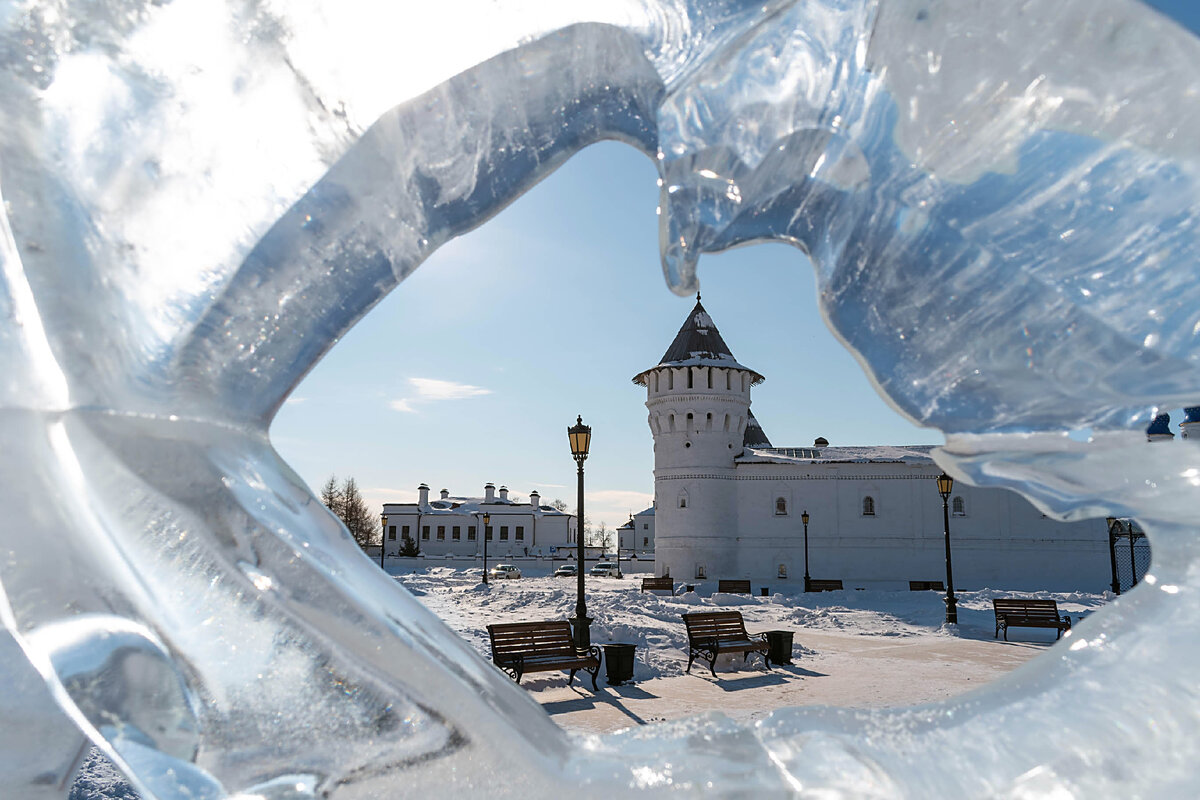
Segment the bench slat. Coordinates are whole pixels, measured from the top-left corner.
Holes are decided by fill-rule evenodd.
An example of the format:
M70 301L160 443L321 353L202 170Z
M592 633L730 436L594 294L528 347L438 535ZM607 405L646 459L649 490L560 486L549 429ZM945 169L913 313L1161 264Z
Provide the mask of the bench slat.
M493 662L511 674L518 683L525 672L560 670L570 670L569 684L577 670L585 670L592 676L593 690L597 689L596 678L600 665L599 648L593 647L583 654L575 651L569 622L564 620L495 624L488 626Z
M1000 630L1004 630L1006 642L1008 627L1035 627L1056 628L1059 639L1063 631L1071 629L1071 621L1069 615L1061 615L1054 600L1027 598L995 598L993 604L996 621L996 630L995 637L998 638Z
M742 615L737 610L716 612L698 612L683 614L689 640L689 656L688 673L697 655L705 656L710 664L710 670L715 677L715 663L719 654L727 652L740 652L746 655L755 652L761 653L769 671L770 667L767 657L769 645L764 639L752 637L746 632Z

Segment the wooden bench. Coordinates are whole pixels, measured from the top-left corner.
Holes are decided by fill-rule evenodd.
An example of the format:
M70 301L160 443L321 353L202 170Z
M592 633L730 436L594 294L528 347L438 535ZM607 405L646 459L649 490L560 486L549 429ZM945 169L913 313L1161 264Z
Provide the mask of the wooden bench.
M943 581L909 581L909 587L910 591L924 591L928 590L939 591L945 591Z
M766 667L770 669L768 656L769 644L764 633L751 635L746 632L742 615L737 611L686 613L682 615L687 628L689 652L688 674L696 657L700 656L709 662L712 674L716 678L715 663L719 654L742 652L744 662L752 652L762 654Z
M641 585L641 592L660 590L665 590L674 592L674 584L673 579L669 576L663 576L659 577L643 577Z
M1055 600L1009 598L999 598L993 600L996 623L995 639L1003 628L1006 642L1008 627L1031 627L1056 628L1056 640L1060 638L1063 631L1071 629L1071 620L1069 616L1060 614Z
M809 592L834 591L838 591L843 590L843 584L840 579L834 580L824 580L810 579L809 584Z
M718 584L718 593L734 593L751 594L751 584L750 580L729 579L719 579Z
M592 647L582 654L575 650L569 621L564 620L549 620L545 621L488 625L493 662L518 682L525 673L540 671L569 670L569 686L576 672L581 670L590 673L594 691L597 690L596 678L600 668L601 660L599 647Z

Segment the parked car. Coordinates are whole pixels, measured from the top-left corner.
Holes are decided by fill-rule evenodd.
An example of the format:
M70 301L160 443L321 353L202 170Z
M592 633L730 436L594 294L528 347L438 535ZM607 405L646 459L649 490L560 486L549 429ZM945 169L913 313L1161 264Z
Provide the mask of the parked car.
M600 562L592 567L589 574L592 576L600 576L619 577L619 569L616 563L610 562Z
M563 564L556 569L552 575L556 576L575 577L578 572L576 564Z
M490 577L494 578L513 579L521 578L522 574L519 568L515 565L502 563L495 566L489 572Z

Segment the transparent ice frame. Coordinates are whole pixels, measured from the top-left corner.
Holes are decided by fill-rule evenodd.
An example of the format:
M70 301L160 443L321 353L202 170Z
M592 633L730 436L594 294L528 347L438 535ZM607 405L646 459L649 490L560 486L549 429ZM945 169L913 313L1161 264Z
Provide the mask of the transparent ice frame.
M116 762L146 799L415 796L436 788L524 796L677 790L860 797L1194 796L1200 792L1200 708L1194 677L1200 627L1197 442L1148 443L1142 431L1152 412L1200 400L1200 282L1196 276L1200 41L1135 1L1055 0L1017 4L974 0L454 1L434 3L61 1L0 4L0 358L3 524L0 528L1 769L6 790L29 800L64 797L74 763L89 740ZM826 320L898 411L949 436L936 460L960 480L1018 490L1055 518L1136 517L1154 542L1155 562L1143 585L1092 615L1049 653L982 690L932 706L889 710L785 709L750 727L714 715L573 742L526 696L370 562L269 445L267 427L285 397L341 335L442 243L482 223L581 148L602 138L625 141L656 161L661 177L661 263L673 291L693 292L699 255L758 240L786 240L810 255Z

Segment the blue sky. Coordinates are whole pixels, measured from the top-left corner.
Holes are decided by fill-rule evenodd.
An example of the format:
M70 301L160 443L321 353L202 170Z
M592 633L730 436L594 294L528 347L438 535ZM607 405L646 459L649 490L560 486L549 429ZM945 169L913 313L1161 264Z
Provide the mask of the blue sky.
M658 260L656 173L651 161L627 146L606 142L581 153L482 228L443 247L351 331L301 384L271 426L272 440L282 455L314 490L331 474L354 477L374 510L384 502L414 501L419 483L477 496L489 480L525 498L532 489L575 506L575 473L564 430L581 414L594 431L587 465L587 516L613 527L651 503L653 456L642 388L631 384L632 376L658 362L695 301L667 290ZM775 445L807 445L820 435L835 444L941 444L941 433L913 426L880 399L851 355L834 339L817 312L813 268L798 250L772 243L704 257L699 270L703 302L737 359L767 377L753 392L754 412ZM1151 2L1200 32L1200 2Z

